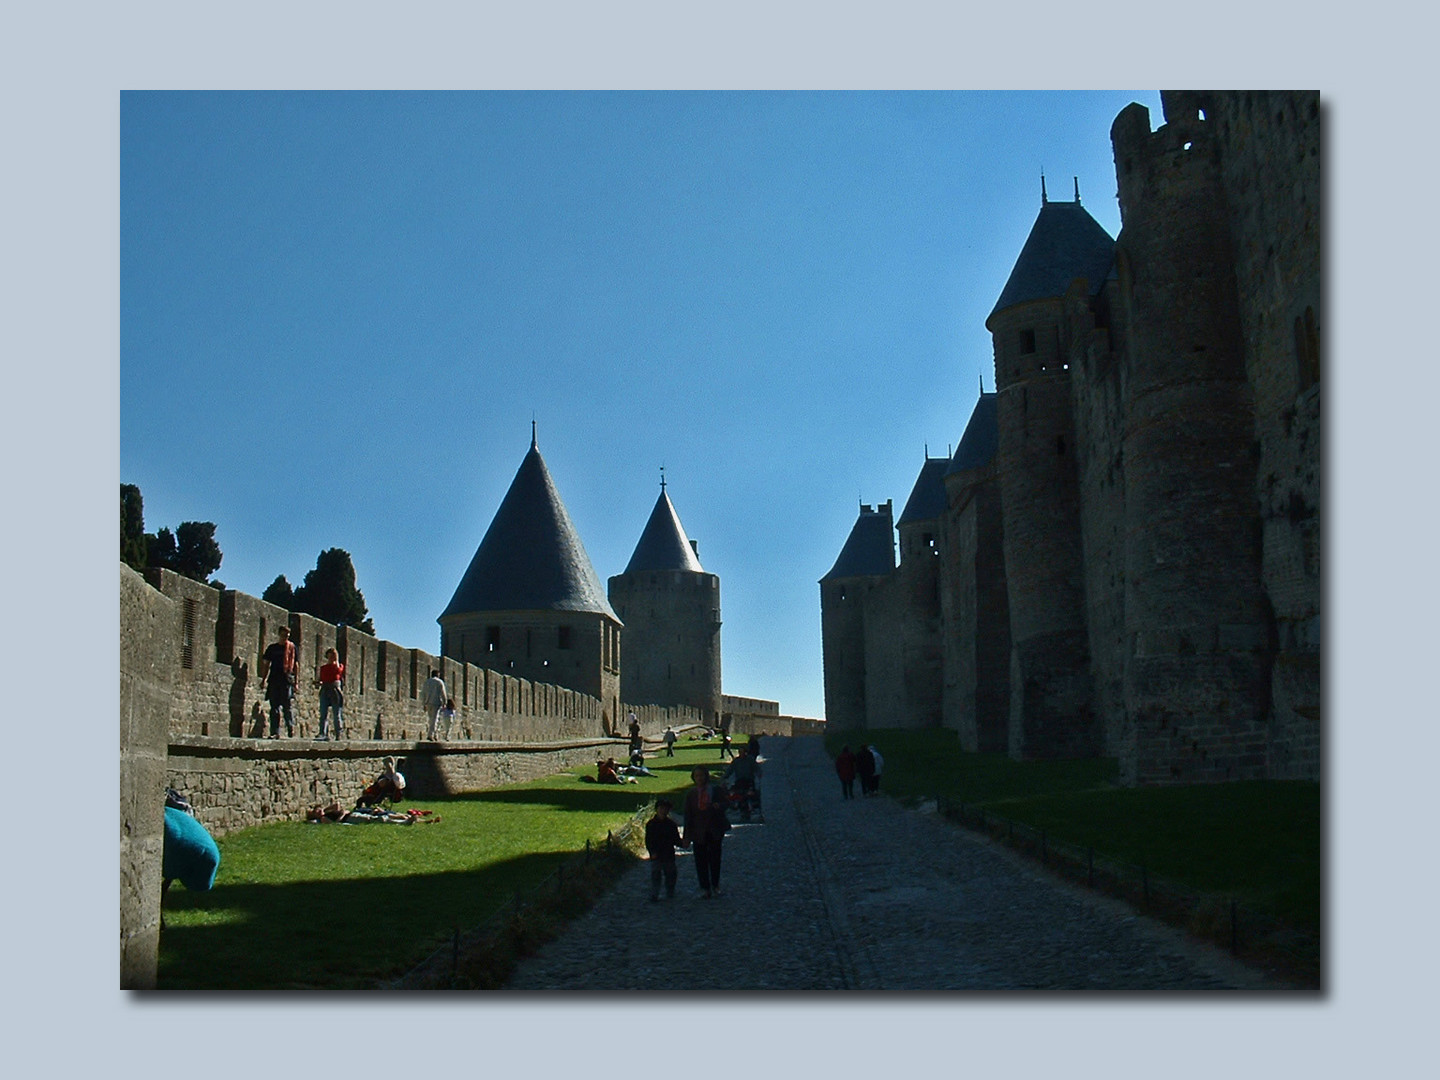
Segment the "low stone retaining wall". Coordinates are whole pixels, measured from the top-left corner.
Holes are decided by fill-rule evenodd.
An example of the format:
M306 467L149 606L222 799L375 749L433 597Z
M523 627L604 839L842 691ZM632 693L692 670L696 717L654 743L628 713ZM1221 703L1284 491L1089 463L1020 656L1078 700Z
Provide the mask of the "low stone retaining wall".
M169 740L166 782L191 800L201 821L215 836L276 820L302 820L308 808L336 801L347 808L382 769L384 757L396 757L407 782L407 795L414 798L435 798L538 778L593 763L597 757L623 757L624 740L591 739L535 743L474 743L455 744L360 740L337 743L301 739L261 740L180 735Z
M825 721L816 719L770 714L742 713L726 714L732 735L768 734L788 737L821 734L825 732Z

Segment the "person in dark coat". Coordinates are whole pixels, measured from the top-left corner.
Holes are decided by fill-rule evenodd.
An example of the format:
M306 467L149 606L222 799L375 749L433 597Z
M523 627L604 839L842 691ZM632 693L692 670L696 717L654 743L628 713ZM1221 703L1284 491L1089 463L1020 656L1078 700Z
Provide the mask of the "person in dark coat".
M658 799L655 814L646 825L645 842L651 865L651 884L650 901L658 901L662 877L665 885L667 897L674 898L677 875L675 848L683 844L677 825L669 815L672 805L668 799Z
M682 845L693 849L700 890L705 899L719 894L723 835L730 827L724 810L725 798L722 788L711 782L709 770L703 766L696 766L692 773L694 786L687 794L684 806L684 831Z
M849 746L845 745L835 760L835 768L842 785L842 798L847 799L853 798L853 787L856 774L856 759Z
M862 745L860 749L856 754L856 768L860 781L862 795L870 795L873 790L875 767L874 758L868 746Z

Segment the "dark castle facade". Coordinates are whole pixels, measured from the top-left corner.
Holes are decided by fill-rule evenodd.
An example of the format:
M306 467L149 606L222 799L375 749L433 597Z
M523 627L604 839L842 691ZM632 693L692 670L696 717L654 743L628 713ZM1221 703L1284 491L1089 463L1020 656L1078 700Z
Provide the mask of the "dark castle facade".
M820 582L827 721L840 727L951 726L968 750L1006 752L1017 758L1112 756L1127 783L1184 782L1253 778L1318 778L1320 771L1320 324L1321 302L1320 107L1314 92L1164 92L1165 125L1152 132L1147 108L1131 104L1111 126L1123 228L1113 240L1079 204L1046 200L986 325L994 341L995 393L981 393L953 457L926 460L898 521L900 560L895 562L891 506L864 507L836 563Z

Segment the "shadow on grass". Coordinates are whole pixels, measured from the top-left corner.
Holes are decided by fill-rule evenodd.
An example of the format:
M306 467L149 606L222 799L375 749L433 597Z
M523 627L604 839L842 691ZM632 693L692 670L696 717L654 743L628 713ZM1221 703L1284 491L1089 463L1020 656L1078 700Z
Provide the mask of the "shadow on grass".
M456 929L467 930L495 915L520 892L545 879L574 852L526 854L477 869L408 876L269 884L219 885L208 894L172 889L166 903L167 926L161 940L159 980L160 990L361 989L404 973L450 939Z

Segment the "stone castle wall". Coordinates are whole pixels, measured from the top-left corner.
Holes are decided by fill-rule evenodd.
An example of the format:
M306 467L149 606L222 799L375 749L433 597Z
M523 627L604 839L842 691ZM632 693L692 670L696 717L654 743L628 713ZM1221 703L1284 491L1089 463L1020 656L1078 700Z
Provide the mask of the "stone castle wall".
M133 570L122 564L120 568L121 609L119 714L120 728L120 984L122 989L151 989L155 987L158 955L164 826L163 797L166 775L166 749L174 675L180 661L174 631L178 618L175 603L149 588Z
M1015 305L993 316L999 444L994 465L1003 527L1003 567L983 567L982 515L970 480L948 483L949 509L940 521L945 719L969 750L985 748L984 697L1009 687L1007 748L1014 757L1114 755L1128 782L1182 782L1250 777L1317 778L1321 770L1320 721L1320 130L1319 95L1303 92L1164 92L1165 122L1152 133L1148 111L1137 105L1122 111L1112 130L1123 225L1107 282L1074 282L1064 296ZM926 725L886 680L903 667L905 634L928 622L925 606L906 600L897 574L875 579L860 615L848 615L821 590L828 715L833 692L863 677L862 726ZM980 596L999 588L1007 599L1008 676L983 669L981 647L1001 639ZM862 677L832 661L832 644L853 656L854 629L863 620Z
M414 796L437 796L547 775L623 751L624 741L605 730L606 712L599 699L554 685L516 678L324 623L234 591L220 591L167 571L147 571L148 583L122 565L122 852L149 852L150 808L158 815L166 783L189 795L208 828L221 833L274 820L294 820L311 806L336 799L347 805L380 770L384 756L400 756ZM296 739L267 740L268 712L257 674L260 656L281 625L289 625L301 668L295 708ZM318 690L311 684L329 646L339 650L346 663L345 738L318 742ZM456 704L456 718L439 742L421 742L428 722L418 694L432 667L440 671ZM700 711L684 706L620 705L621 711L634 712L646 737L656 740L667 725L684 728L705 722ZM143 905L136 909L135 934L146 933Z

